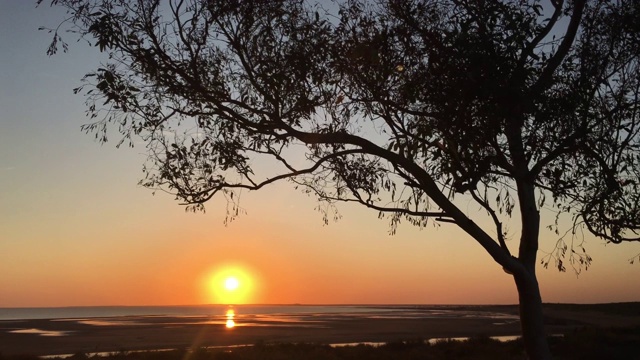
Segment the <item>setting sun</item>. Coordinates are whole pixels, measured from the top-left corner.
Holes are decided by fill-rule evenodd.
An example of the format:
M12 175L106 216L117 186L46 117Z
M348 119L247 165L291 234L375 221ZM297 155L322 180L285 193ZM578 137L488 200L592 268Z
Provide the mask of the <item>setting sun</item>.
M238 279L234 277L228 277L225 281L225 287L228 291L232 291L236 290L239 286L240 285Z
M238 265L224 265L210 271L206 277L203 285L203 289L206 293L207 302L222 304L244 304L256 301L256 280L254 275L249 271L247 267Z

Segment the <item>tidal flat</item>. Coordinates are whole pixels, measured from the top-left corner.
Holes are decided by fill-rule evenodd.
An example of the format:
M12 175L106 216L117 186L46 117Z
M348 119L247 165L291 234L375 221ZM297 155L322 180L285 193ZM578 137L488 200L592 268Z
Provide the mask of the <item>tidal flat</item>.
M89 318L16 319L0 321L0 360L24 360L36 356L63 356L77 358L97 357L112 360L175 360L258 359L424 359L522 359L524 355L520 340L500 341L490 338L519 336L518 307L511 305L478 306L357 306L356 310L317 313L296 306L295 313L249 314L241 306L236 309L236 322L230 327L224 320L226 315L200 315L178 316L154 315L136 316L132 315ZM586 305L566 304L545 304L545 319L552 349L558 359L640 359L640 303ZM470 338L466 341L449 341L450 338ZM331 344L349 344L345 346L331 346Z

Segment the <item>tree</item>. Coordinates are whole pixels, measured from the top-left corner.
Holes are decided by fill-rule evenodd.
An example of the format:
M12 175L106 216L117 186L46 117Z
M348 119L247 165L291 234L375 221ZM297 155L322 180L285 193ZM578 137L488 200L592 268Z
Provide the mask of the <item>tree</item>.
M536 275L541 208L571 220L567 230L556 222L547 226L571 236L583 228L608 242L640 241L640 6L636 1L540 0L349 0L325 5L302 0L245 1L229 0L176 0L169 3L151 0L52 0L52 4L66 7L70 16L64 24L109 56L109 60L84 78L84 84L74 91L87 97L88 115L94 122L82 128L104 143L111 128L117 128L121 143L142 137L150 153L142 185L171 192L190 210L202 210L206 202L219 193L233 205L230 217L237 215L237 190L255 190L284 179L331 206L340 202L356 202L389 219L392 232L403 220L421 228L434 221L456 224L483 247L496 263L513 276L519 295L522 332L527 353L534 359L550 358L543 325L542 302ZM558 251L551 259L563 271L567 261L574 266L589 266L591 259L578 244L567 246L561 236ZM505 221L520 222L519 247L512 253L506 241ZM477 203L482 212L469 215L456 205L460 198ZM65 46L56 28L49 54ZM270 160L268 171L259 174L254 164ZM494 224L488 229L477 224L485 216Z

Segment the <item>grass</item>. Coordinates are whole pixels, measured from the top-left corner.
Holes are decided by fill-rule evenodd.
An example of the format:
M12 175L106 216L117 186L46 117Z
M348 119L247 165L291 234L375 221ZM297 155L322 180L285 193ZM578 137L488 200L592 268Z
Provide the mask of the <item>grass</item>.
M380 346L362 345L340 347L318 344L257 344L253 346L228 349L209 349L203 348L190 351L185 349L168 351L120 352L113 353L108 356L90 356L80 353L73 356L68 360L86 360L96 358L103 360L291 360L295 359L314 360L432 360L457 359L463 360L516 359L521 360L526 358L521 340L502 342L486 337L478 337L463 341L440 341L431 345L421 340L391 342ZM627 360L640 359L640 327L628 329L605 329L592 327L579 329L559 337L548 338L555 358L562 360L585 360L596 359ZM4 356L0 355L0 360L38 360L36 356Z

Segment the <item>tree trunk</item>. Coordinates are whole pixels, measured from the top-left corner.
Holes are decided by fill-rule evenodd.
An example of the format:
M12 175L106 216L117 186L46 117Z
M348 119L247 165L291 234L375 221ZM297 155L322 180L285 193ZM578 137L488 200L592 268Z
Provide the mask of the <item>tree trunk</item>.
M517 180L518 199L520 202L520 209L522 225L522 231L518 256L518 260L522 266L513 272L519 296L519 308L522 333L526 352L531 360L551 360L551 355L545 331L540 291L536 276L536 269L540 222L540 215L537 207L534 182L525 176L523 180ZM519 156L520 164L526 164L521 145L522 140L517 129L515 143L519 145L514 149ZM526 174L526 170L521 171Z
M542 303L539 287L534 270L534 272L525 272L514 276L519 296L519 309L523 340L529 359L534 360L548 360L552 358L549 347L544 326Z

